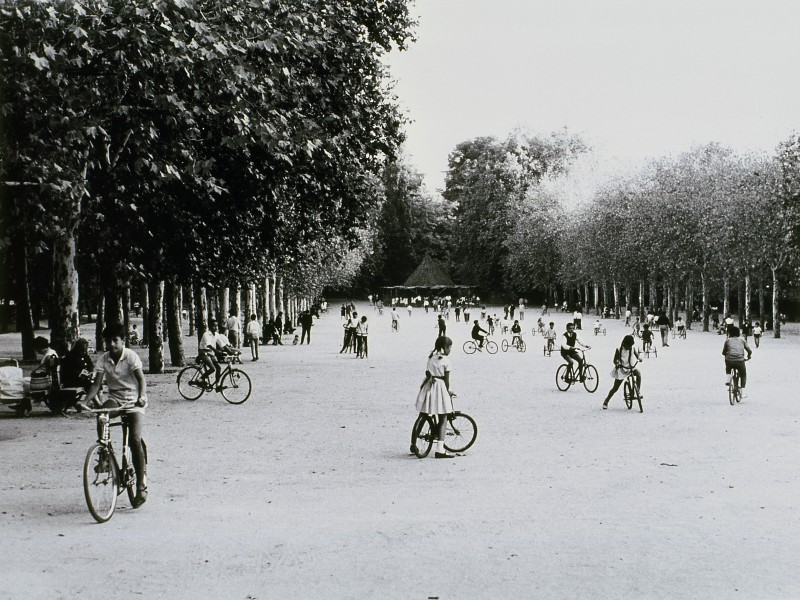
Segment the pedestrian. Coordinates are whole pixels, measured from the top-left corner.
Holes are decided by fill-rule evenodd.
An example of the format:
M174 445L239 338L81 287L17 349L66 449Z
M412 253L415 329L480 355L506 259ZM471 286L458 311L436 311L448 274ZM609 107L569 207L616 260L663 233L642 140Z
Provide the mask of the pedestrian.
M237 349L241 348L241 324L238 317L234 312L230 312L229 316L225 323L227 328L229 343L233 348Z
M311 340L311 328L313 325L313 317L310 312L307 310L302 312L300 318L301 334L300 345L302 345L305 339L310 346Z
M634 347L634 337L631 335L625 335L619 348L615 351L614 360L614 368L611 373L611 377L614 378L613 386L604 400L603 405L603 410L607 409L609 401L619 388L625 379L633 372L636 379L637 389L641 391L641 372L636 367L640 359L639 351ZM643 396L639 392L639 402ZM640 412L642 411L640 401Z
M438 459L454 458L453 454L445 452L444 441L447 424L447 415L453 412L452 398L456 395L450 388L451 362L449 358L452 347L452 339L446 337L437 337L434 350L429 355L426 367L425 378L417 395L416 408L421 415L437 415L439 425L435 452L434 457ZM413 441L410 450L413 455L417 452L416 448Z
M665 311L661 310L655 322L658 325L661 336L662 342L662 347L666 347L669 346L668 342L668 338L671 327L671 322Z
M252 314L249 322L246 327L246 339L249 345L251 352L252 361L256 361L259 360L259 349L261 334L262 336L261 326L257 318L256 314Z
M399 329L399 314L394 306L392 307L391 316L391 327L392 331L397 332Z
M364 314L361 318L356 327L357 353L357 357L362 358L368 357L368 327L367 318Z
M575 325L575 329L580 330L581 330L582 314L582 313L579 306L573 314L573 324Z
M442 315L440 314L437 319L438 333L438 337L446 337L446 323Z

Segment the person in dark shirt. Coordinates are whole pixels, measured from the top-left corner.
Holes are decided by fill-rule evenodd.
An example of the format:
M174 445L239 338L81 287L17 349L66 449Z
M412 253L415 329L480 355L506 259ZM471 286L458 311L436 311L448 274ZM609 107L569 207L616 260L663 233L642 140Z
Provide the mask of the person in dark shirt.
M478 320L474 320L474 324L472 329L471 336L473 340L478 341L478 350L482 351L483 346L485 338L485 335L480 334L488 334L488 332L480 327Z

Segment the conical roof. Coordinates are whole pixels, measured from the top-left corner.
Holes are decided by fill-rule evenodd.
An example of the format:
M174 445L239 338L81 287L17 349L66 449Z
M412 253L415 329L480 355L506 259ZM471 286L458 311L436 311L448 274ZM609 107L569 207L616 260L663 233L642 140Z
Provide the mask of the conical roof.
M453 281L439 262L428 255L427 254L414 272L409 276L403 285L410 287L455 286Z

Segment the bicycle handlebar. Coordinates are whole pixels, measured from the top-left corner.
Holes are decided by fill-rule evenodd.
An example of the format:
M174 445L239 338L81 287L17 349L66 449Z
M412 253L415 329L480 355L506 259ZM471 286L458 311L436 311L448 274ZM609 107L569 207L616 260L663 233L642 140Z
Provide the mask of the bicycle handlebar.
M129 412L133 409L139 407L135 401L131 401L121 405L117 407L106 407L94 409L86 407L82 412L94 414L100 414L114 412Z

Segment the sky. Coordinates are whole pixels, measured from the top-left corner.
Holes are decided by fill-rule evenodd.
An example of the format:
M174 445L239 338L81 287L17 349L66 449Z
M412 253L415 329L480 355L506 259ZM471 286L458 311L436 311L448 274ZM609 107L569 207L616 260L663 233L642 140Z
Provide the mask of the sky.
M564 128L583 137L595 150L586 163L594 177L635 167L650 158L679 153L712 140L740 151L771 151L800 127L800 0L416 0L410 8L418 23L415 42L405 52L392 51L387 60L401 109L409 120L405 150L409 163L425 175L426 187L432 192L443 188L448 154L462 141L489 135L503 139L516 130L545 135Z

